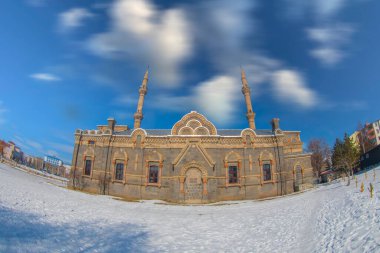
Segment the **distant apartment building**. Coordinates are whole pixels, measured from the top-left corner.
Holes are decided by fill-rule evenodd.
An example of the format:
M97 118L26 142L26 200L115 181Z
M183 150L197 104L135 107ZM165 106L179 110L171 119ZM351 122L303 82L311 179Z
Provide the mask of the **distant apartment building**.
M56 157L52 156L45 156L44 159L44 170L49 173L63 177L68 177L69 175L69 173L67 171L67 167L64 165L62 160Z
M49 155L45 156L44 157L44 162L47 163L48 163L55 166L61 166L63 165L63 161L58 158L53 156L47 156Z
M352 141L354 141L357 146L361 149L362 153L365 153L373 149L379 145L380 145L380 120L370 123L366 123L364 127L360 130L354 132L350 137Z
M374 134L375 132L376 138L376 142L378 146L380 143L380 120L376 120L378 121L373 122Z
M362 132L364 147L365 148L364 152L367 152L380 145L380 120L379 120L372 123L366 124L362 131L360 132Z
M33 157L33 161L32 162L31 167L38 170L42 170L44 166L44 160L42 158L38 157Z
M0 141L0 157L3 157L4 152L4 148L8 145L7 144L5 141L1 140Z
M7 159L16 161L17 162L21 162L23 159L23 155L24 155L20 148L13 142L11 141L7 142L4 142L3 145L3 157Z

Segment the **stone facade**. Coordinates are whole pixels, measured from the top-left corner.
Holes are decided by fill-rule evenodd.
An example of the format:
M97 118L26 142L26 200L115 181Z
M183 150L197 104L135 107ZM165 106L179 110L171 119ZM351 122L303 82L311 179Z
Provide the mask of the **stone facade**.
M126 126L116 125L115 119L109 119L108 125L101 125L95 130L76 130L70 186L90 192L113 195L131 199L158 199L180 203L206 203L227 200L257 199L288 194L312 186L313 176L309 154L304 154L299 131L284 131L279 128L279 119L273 119L271 130L255 130L254 115L250 101L250 90L242 73L243 93L247 102L247 117L250 128L235 130L218 129L203 115L194 111L187 114L168 130L150 130L141 128L143 98L147 92L147 72L139 92L140 96L134 125L139 128L130 129Z

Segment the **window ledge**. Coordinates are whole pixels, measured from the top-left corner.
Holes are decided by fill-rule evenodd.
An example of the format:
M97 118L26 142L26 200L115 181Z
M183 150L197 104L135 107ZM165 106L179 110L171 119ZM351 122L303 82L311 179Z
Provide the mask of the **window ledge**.
M147 183L146 186L160 187L161 187L161 184L159 183Z
M241 187L241 184L239 183L230 183L225 186L227 187Z

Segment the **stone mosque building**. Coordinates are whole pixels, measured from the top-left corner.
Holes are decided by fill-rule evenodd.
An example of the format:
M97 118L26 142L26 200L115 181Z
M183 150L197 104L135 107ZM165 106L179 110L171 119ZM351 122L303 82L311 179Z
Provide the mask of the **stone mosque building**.
M313 176L310 154L304 153L299 131L285 131L280 128L278 118L274 118L271 123L271 129L261 130L255 128L255 113L252 108L250 91L244 70L241 75L243 93L246 105L248 126L244 129L218 129L203 114L193 111L185 115L169 129L162 130L154 129L144 129L141 125L144 100L147 93L148 75L147 70L139 90L139 97L133 129L125 125L117 125L113 118L108 119L108 125L99 125L96 130L76 130L72 166L71 187L89 192L113 195L129 199L156 199L180 203L206 203L229 200L257 199L289 194L312 186Z

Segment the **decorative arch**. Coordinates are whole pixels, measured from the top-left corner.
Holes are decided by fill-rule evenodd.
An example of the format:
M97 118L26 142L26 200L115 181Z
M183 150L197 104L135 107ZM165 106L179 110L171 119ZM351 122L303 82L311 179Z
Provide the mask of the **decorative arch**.
M238 153L234 151L231 151L227 153L224 159L226 161L239 161L243 159L241 157Z
M253 138L252 139L256 137L257 135L255 131L252 129L250 128L246 128L241 131L241 136L249 135Z
M92 178L93 177L93 173L95 161L95 154L94 147L89 145L83 154L83 158L82 175L84 176ZM91 166L90 173L89 175L85 173L86 161L89 160L91 161Z
M151 150L149 151L144 154L146 159L147 160L154 161L163 162L163 156L159 151L155 150Z
M256 137L257 136L255 131L253 129L247 128L245 129L243 129L241 133L242 140L245 145L250 146L254 143L254 140Z
M242 158L238 153L234 151L229 151L225 156L224 160L224 164L226 179L225 184L226 182L226 187L231 186L235 186L240 185L241 181ZM235 174L232 179L230 175L230 169L234 172L231 174Z
M215 126L203 115L197 112L193 111L183 116L181 120L176 123L172 128L171 133L171 135L217 135L217 130Z
M273 154L270 152L265 150L261 152L259 156L259 161L270 160L274 162Z
M186 173L187 170L191 168L196 168L200 170L202 174L202 177L207 177L208 175L208 173L206 169L199 163L195 161L193 161L183 166L180 171L180 177L184 177Z
M128 160L128 156L127 152L124 149L118 150L113 154L112 159L112 169L111 167L112 182L116 181L120 181L116 179L116 167L118 163L122 163L123 165L123 177L122 182L125 183L126 181L126 173Z
M94 157L95 153L94 151L94 147L90 146L88 146L83 155L84 156L90 156Z
M150 150L145 154L145 158L146 182L146 186L150 185L153 186L161 187L161 183L162 173L164 158L162 154L156 150ZM156 170L158 166L158 169L157 182L150 182L149 178L150 174L151 166L156 166Z
M122 160L128 160L128 156L127 152L123 149L119 150L117 150L113 155L113 160L119 159Z
M204 126L200 126L195 129L194 130L194 135L210 135L210 134L209 130L205 127Z
M147 134L147 133L144 129L140 128L137 128L136 130L135 128L131 134L132 143L133 143L135 147L139 147L144 144Z
M276 163L273 154L270 152L265 150L260 153L259 158L260 173L261 177L260 178L261 184L266 183L274 183L275 181L274 174L275 176L274 170ZM270 168L270 176L270 180L266 180L264 176L264 170L266 166L271 166L266 168Z
M207 187L208 177L208 173L206 169L199 163L195 161L193 161L183 166L180 171L180 177L179 175L180 183L180 192L183 193L184 193L184 185L186 177L186 171L192 168L195 168L201 171L202 176L203 188L203 195L207 195L208 193Z

